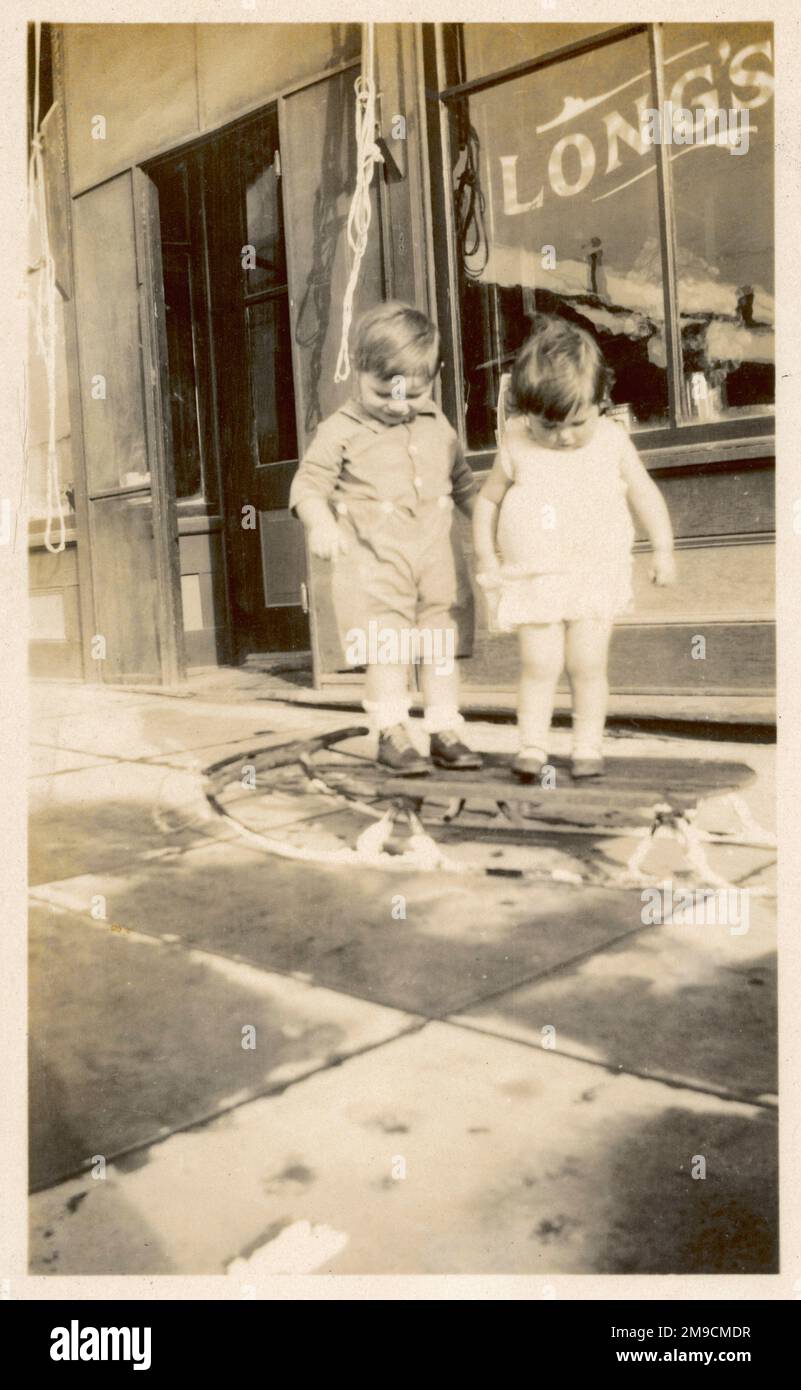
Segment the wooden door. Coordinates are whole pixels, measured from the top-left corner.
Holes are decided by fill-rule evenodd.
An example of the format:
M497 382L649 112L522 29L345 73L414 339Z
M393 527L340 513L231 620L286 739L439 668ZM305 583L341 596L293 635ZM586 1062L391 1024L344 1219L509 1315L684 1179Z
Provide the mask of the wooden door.
M282 175L276 110L272 107L221 136L204 150L204 176L211 314L220 448L220 465L228 565L233 646L238 661L252 653L306 650L310 642L305 597L305 559L302 527L288 512L289 485L299 462L281 183Z
M159 240L153 240L155 205L151 182L139 170L120 175L74 199L72 220L78 360L76 366L82 420L96 632L86 635L90 661L95 661L101 680L171 684L183 676L177 536L173 493L160 403L163 317L159 318L160 266L154 262Z

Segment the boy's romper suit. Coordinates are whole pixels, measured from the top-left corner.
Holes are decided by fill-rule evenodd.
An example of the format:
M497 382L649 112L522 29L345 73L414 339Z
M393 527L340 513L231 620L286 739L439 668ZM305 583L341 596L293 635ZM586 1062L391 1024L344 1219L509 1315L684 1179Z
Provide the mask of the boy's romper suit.
M456 528L455 507L475 492L475 483L454 430L434 401L418 407L412 419L388 425L373 417L353 399L322 422L293 479L289 502L291 510L310 495L320 497L333 508L349 549L332 561L332 595L342 647L346 649L352 629L367 631L371 619L378 629L431 629L454 632L454 655L470 656L473 636L473 595Z

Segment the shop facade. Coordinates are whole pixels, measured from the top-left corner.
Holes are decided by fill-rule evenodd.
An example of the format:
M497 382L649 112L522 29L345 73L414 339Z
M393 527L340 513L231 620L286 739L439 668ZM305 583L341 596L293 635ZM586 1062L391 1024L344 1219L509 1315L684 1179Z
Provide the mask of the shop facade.
M354 82L360 70L362 36L357 25L68 25L47 29L41 69L49 220L59 288L58 451L66 518L65 549L53 555L43 546L46 400L35 364L30 390L32 658L33 673L135 684L179 684L193 668L310 650L318 687L353 684L336 636L325 564L310 560L286 501L296 464L317 425L349 392L334 380L348 262L346 219L355 179ZM636 703L652 696L667 715L689 697L705 697L726 715L749 701L769 703L774 677L773 47L770 24L724 25L377 25L376 51L383 161L372 184L372 220L355 312L389 296L411 300L438 318L443 338L442 400L479 478L492 463L500 382L536 311L558 312L595 332L616 374L611 401L666 496L677 536L681 579L674 591L651 588L645 542L636 544L636 612L616 629L611 660L612 690ZM465 684L488 691L511 690L517 670L513 641L480 631ZM691 113L676 125L670 107Z

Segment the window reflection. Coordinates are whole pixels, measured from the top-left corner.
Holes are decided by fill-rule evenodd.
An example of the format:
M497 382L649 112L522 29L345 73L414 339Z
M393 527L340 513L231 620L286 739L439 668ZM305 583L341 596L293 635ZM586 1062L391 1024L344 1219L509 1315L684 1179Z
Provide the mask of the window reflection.
M535 312L559 313L595 333L616 375L611 400L622 408L634 430L668 423L664 312L654 148L642 137L641 114L653 104L648 43L639 35L472 96L455 109L452 133L455 160L453 177L458 235L468 444L473 450L494 446L495 410L500 376L529 332Z
M635 432L669 425L662 261L667 234L658 205L655 140L666 143L674 213L677 290L682 371L673 387L679 424L771 413L774 396L773 150L772 25L752 24L663 26L665 110L656 112L651 54L646 35L631 36L451 103L452 172L464 367L466 431L471 450L494 447L499 382L538 312L559 313L594 332L616 376L610 401ZM514 58L492 36L507 34L508 26L462 26L462 75L488 70L491 53L502 67ZM575 36L569 26L551 26L551 48L562 47ZM518 59L530 56L522 41Z
M684 375L684 407L689 419L709 420L770 412L774 398L773 143L772 26L764 24L666 26L664 44L669 78L666 93L676 109L686 109L693 117L687 128L691 143L671 145L670 161L675 204L678 291Z
M242 132L241 163L246 212L245 217L248 244L254 247L256 265L247 270L247 294L286 283L286 271L281 203L279 187L280 169L276 115L272 112L250 125Z

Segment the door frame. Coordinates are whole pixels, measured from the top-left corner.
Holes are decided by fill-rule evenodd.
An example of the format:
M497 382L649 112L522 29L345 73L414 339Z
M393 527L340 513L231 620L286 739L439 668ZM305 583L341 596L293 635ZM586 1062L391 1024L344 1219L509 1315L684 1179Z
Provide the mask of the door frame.
M167 686L186 682L186 668L181 587L180 555L175 490L174 458L170 412L166 406L169 396L168 360L158 195L156 187L149 175L141 166L133 166L133 193L144 383L146 443L151 473L154 563L157 584L157 622L162 681Z
M179 551L174 486L171 470L172 445L170 428L160 408L164 385L161 337L165 332L162 282L160 278L160 236L153 229L153 199L155 188L139 164L130 167L141 351L141 367L145 401L145 447L150 473L154 570L156 578L155 620L160 682L167 687L185 681ZM52 29L54 100L58 108L59 173L65 207L64 254L69 270L71 293L64 303L65 338L71 443L73 455L83 678L92 683L103 683L102 664L91 658L91 643L97 619L97 574L92 539L91 501L84 438L79 359L79 306L76 288L73 219L73 203L83 190L71 188L66 110L66 82L63 24L55 24ZM124 676L108 684L126 684Z

